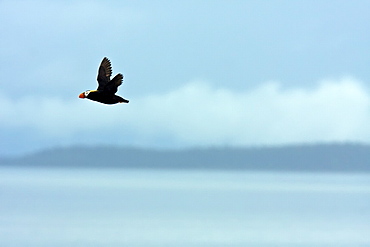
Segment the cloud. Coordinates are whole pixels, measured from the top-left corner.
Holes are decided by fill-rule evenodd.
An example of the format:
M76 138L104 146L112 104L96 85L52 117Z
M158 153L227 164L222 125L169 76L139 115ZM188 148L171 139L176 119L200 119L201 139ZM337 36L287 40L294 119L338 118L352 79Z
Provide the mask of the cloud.
M325 80L320 82L318 87L308 90L299 88L291 89L282 89L279 83L274 82L266 83L250 91L237 92L226 89L215 89L205 83L199 82L190 83L175 91L162 95L153 96L143 99L137 106L137 110L142 112L138 126L153 132L161 131L170 133L182 142L192 145L234 145L277 144L303 142L326 141L368 140L369 135L367 125L369 118L369 96L365 89L360 82L350 78L345 78L337 81Z
M224 88L215 88L203 81L193 81L171 92L132 99L128 105L118 105L108 106L85 100L76 99L67 101L56 98L43 98L29 97L13 99L0 94L0 131L4 133L11 129L31 129L33 133L46 140L53 140L56 144L97 143L133 145L151 147L177 147L233 145L267 145L314 142L353 141L370 142L370 129L368 125L370 118L370 96L360 81L352 78L344 78L337 80L323 80L313 89L295 88L283 88L278 82L268 82L251 90L235 91Z

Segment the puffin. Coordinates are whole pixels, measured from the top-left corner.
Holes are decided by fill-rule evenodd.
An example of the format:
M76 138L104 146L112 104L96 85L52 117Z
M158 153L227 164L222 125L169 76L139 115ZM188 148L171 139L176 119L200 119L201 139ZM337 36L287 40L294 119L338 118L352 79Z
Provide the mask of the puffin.
M88 90L80 94L79 98L83 99L85 98L105 104L129 103L129 100L123 98L114 94L117 92L118 88L122 83L123 79L123 75L120 73L115 76L112 80L110 78L112 74L112 68L110 60L106 57L104 57L99 67L98 72L97 80L98 82L98 86L97 90Z

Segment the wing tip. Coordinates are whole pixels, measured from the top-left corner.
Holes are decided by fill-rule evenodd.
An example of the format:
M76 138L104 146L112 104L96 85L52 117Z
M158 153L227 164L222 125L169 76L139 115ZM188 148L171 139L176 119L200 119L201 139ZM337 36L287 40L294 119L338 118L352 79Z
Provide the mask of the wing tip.
M102 60L102 61L100 65L100 67L103 67L105 71L105 76L109 78L111 76L112 72L112 68L110 60L106 57L105 56Z
M123 81L124 76L123 75L122 73L118 73L114 78L116 80L115 83L117 86L121 85Z

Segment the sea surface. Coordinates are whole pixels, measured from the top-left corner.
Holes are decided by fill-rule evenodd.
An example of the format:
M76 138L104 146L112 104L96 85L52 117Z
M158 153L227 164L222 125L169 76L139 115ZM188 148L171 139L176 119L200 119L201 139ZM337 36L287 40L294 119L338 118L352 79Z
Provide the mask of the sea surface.
M227 171L145 170L104 169L10 168L0 167L0 247L105 247L109 246L148 247L160 246L177 247L208 247L235 246L262 247L351 246L370 246L370 174L312 173L282 173Z

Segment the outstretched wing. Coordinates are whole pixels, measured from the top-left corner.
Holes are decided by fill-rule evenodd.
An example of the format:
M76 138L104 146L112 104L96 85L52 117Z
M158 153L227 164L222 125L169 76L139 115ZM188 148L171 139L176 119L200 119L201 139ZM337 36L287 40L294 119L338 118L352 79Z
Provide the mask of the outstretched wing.
M122 83L123 79L123 75L119 73L110 81L106 85L104 90L111 94L115 94L117 92L118 88Z
M103 90L110 81L110 77L112 73L112 69L110 60L106 57L104 57L100 65L98 72L97 80L99 85L98 86L98 90Z

